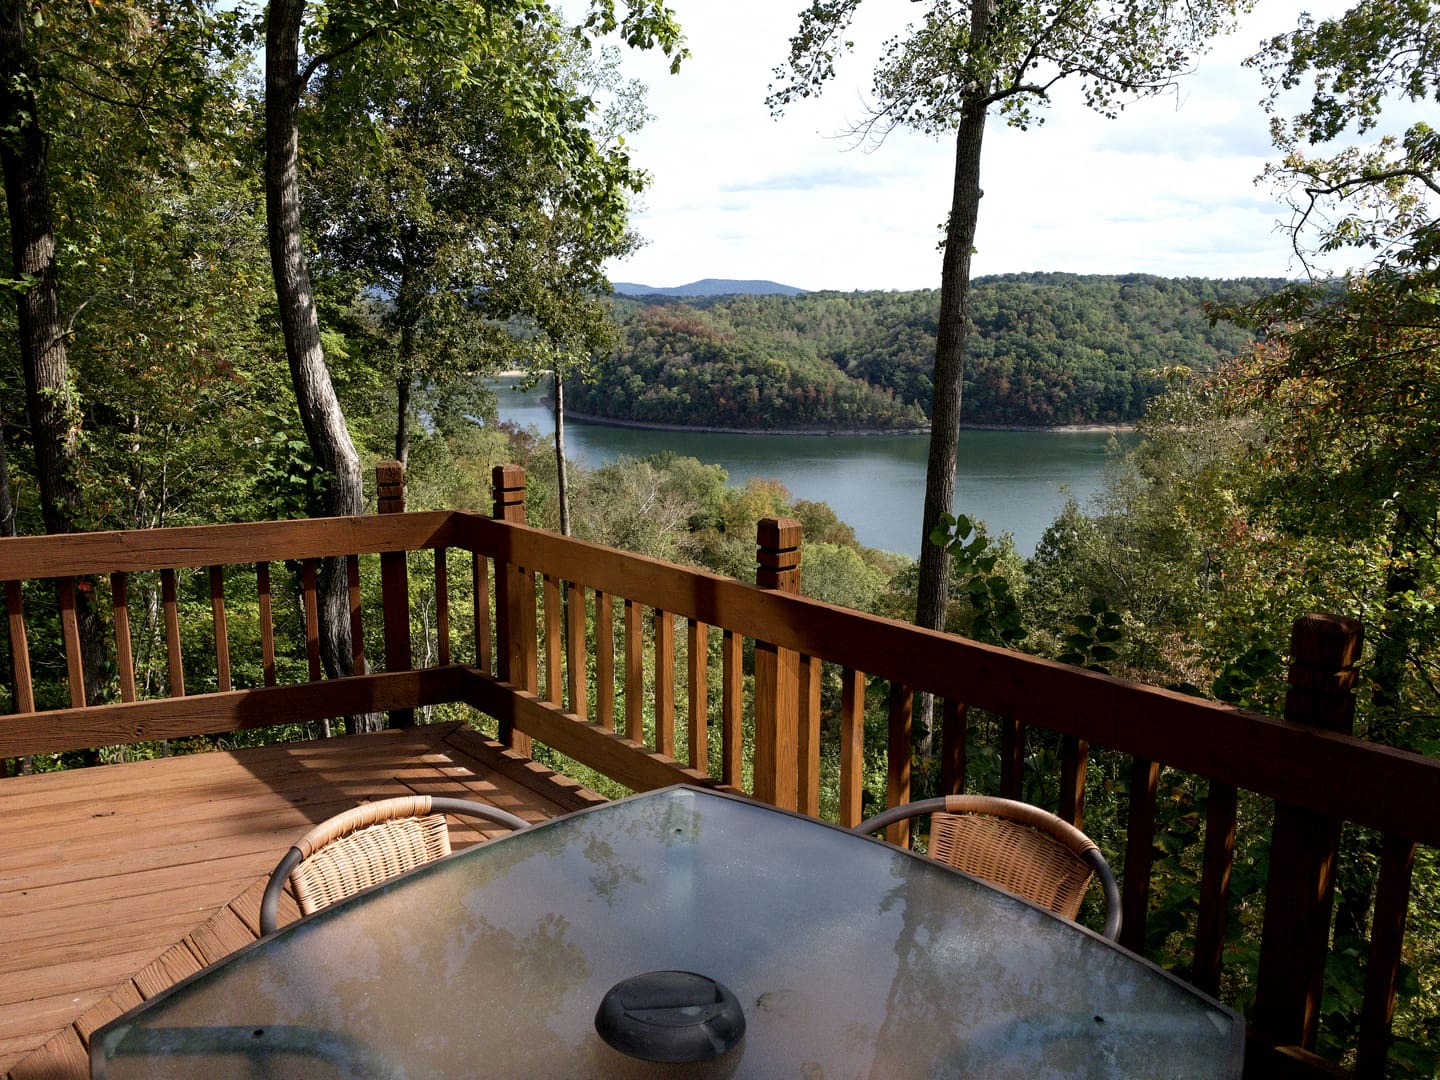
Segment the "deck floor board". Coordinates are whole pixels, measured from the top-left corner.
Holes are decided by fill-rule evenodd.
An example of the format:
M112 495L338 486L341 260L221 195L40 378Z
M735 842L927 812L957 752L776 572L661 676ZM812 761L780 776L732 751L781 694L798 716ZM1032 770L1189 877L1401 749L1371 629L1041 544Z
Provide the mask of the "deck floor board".
M303 743L212 752L0 780L0 1037L0 1076L88 1076L84 1050L94 1029L120 1013L255 938L263 883L285 849L311 825L362 801L411 793L475 798L537 822L600 801L598 796L458 724L444 724ZM492 830L453 818L455 848L478 842ZM286 897L281 918L294 917L294 904Z

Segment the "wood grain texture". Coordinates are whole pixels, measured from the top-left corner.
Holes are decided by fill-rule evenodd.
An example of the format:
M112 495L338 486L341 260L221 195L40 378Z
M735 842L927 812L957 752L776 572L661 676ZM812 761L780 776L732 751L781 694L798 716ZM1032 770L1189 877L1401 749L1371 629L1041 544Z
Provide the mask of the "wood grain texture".
M708 629L704 623L687 619L687 683L688 713L687 717L688 759L692 768L708 773L708 733L709 711L708 656Z
M841 671L842 695L840 719L840 797L839 816L841 825L851 829L863 820L864 734L866 678L863 673L848 668Z
M454 525L461 542L504 557L521 550L535 567L712 625L893 680L1033 725L1292 803L1330 811L1348 820L1391 832L1415 831L1416 840L1440 847L1440 815L1434 815L1428 793L1440 787L1440 762L1336 733L1300 728L1286 721L1010 651L798 596L789 595L525 527L457 513ZM1286 770L1273 769L1273 760L1286 760Z
M101 1024L256 938L259 893L280 852L314 823L360 801L395 794L422 793L481 799L535 821L597 803L599 796L456 724L220 752L0 780L0 924L5 927L6 947L0 955L0 1067L12 1076L87 1077L86 1042ZM65 859L56 859L46 829L65 833ZM283 919L298 915L291 902L281 907Z

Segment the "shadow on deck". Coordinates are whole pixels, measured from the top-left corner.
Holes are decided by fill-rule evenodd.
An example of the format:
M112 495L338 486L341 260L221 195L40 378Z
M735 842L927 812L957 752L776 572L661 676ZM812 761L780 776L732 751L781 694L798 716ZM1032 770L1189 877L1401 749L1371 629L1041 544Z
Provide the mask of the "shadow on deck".
M360 802L404 794L462 797L489 803L530 820L542 820L601 801L600 796L459 724L442 724L356 736L168 758L7 779L0 795L0 921L7 946L0 953L0 1074L13 1078L88 1076L87 1040L100 1025L259 936L259 901L266 879L285 849L308 827ZM484 838L475 822L452 819L454 845L461 849Z

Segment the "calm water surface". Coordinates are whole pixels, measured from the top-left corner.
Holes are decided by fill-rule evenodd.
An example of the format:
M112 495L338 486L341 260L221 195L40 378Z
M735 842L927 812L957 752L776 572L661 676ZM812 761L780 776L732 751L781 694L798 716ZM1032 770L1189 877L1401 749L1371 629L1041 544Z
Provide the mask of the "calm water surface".
M919 554L928 436L764 436L645 430L566 422L566 456L595 468L622 456L637 457L668 450L723 467L736 487L753 477L779 480L795 498L827 502L841 519L853 526L861 544L914 556ZM994 535L1010 531L1020 554L1028 556L1070 495L1084 505L1100 487L1109 433L963 431L960 438L955 511L984 520ZM522 392L510 381L497 386L500 418L553 435L553 419L539 391Z

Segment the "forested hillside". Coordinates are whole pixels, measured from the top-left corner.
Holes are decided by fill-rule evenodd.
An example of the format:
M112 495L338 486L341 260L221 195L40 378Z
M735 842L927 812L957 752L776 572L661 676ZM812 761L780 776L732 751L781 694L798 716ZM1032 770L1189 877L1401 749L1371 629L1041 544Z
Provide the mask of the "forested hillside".
M923 425L931 401L938 291L811 293L797 296L731 296L680 300L616 298L625 336L620 349L597 366L595 382L568 387L572 407L581 414L636 422L756 428L823 427L890 429ZM1251 336L1229 323L1210 324L1206 303L1245 303L1280 288L1278 279L1167 279L1143 275L1091 276L1039 273L990 277L976 282L965 387L965 422L970 425L1047 426L1133 423L1163 386L1163 371L1181 367L1206 372L1243 350Z

